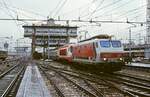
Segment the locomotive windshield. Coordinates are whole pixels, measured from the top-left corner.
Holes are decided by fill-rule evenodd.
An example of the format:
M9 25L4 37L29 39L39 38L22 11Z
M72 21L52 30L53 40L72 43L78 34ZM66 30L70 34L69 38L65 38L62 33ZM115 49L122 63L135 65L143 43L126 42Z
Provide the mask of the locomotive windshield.
M102 47L109 48L107 47L112 47L116 48L121 47L121 42L117 40L111 40L113 41L107 40L104 40L100 41L100 46Z
M102 40L104 41L100 41L101 48L102 47L110 47L111 45L109 40Z
M113 40L115 41L111 41L112 45L112 47L121 47L121 42L119 41Z

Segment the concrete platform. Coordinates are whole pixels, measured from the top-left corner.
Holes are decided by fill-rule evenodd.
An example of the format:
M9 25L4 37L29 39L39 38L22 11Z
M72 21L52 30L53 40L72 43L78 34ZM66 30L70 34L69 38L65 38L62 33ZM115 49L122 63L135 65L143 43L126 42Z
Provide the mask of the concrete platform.
M16 97L51 97L50 93L47 88L43 79L36 65L29 65L26 70L25 73L25 74L22 81L20 86Z
M132 64L128 64L126 65L130 66L143 67L150 68L150 64L138 63L130 63Z

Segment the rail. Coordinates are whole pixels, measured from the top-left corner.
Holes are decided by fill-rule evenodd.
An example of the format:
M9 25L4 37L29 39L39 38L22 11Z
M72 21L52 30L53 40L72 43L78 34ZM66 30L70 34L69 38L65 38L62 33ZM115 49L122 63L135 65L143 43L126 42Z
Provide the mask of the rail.
M78 77L79 78L84 78L84 79L89 81L94 82L94 81L98 83L98 81L101 82L102 80L107 83L103 84L106 85L110 87L114 88L121 92L121 93L132 97L139 96L149 97L150 95L149 90L150 92L150 87L149 83L150 84L148 79L146 80L144 80L144 78L139 79L141 78L130 76L130 78L128 74L128 77L129 78L124 78L127 77L127 74L126 76L120 75L120 77L118 77L119 75L118 76L113 74L100 73L98 74L89 73L76 70L77 71L67 70L65 67L65 69L61 67L60 69L58 66L45 65L48 67L43 66L45 67L42 68L48 68L47 70L49 69L53 69L65 74Z
M54 69L50 69L58 74L66 80L74 85L73 86L76 86L78 89L85 93L85 94L89 95L90 97L98 97L98 96L85 89L86 89L82 87L79 84L76 83L70 79L60 73L60 72ZM62 93L60 90L60 89L57 88L59 90L58 92L61 92ZM40 67L41 69L42 67ZM64 95L63 97L65 97ZM55 83L56 84L56 83ZM56 86L56 85L55 85Z
M56 70L64 74L65 74L79 78L83 79L84 80L96 83L100 85L103 85L104 87L108 87L106 86L117 89L119 92L120 90L120 93L131 96L134 96L132 94L127 91L120 89L120 87L116 87L115 85L112 85L112 83L107 83L109 82L102 80L104 79L100 79L96 77L95 77L92 75L85 73L76 71L72 71L64 69L51 66L47 69L53 69L52 68L55 70ZM105 96L104 92L100 91L100 90L95 88L95 87L92 87L97 90L95 91L98 95L98 97L104 97ZM43 68L46 68L44 69L48 68L44 66ZM104 82L106 83L103 83Z
M22 72L24 71L25 67L22 67L22 68L11 82L7 88L4 92L1 97L7 97L7 96L12 89L12 88L16 83L17 80Z
M44 69L39 66L39 68L43 73L50 82L54 87L56 91L60 97L65 97L63 93L61 91L57 86L55 82L51 80L47 73L46 73Z

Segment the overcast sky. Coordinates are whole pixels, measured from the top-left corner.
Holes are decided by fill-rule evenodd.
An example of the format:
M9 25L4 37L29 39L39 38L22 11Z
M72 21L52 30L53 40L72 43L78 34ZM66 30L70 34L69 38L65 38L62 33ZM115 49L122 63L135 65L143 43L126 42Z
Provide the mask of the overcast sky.
M79 17L84 20L88 20L92 18L92 20L108 20L117 21L115 20L126 21L128 17L129 22L130 21L145 21L146 11L146 0L0 0L0 18L23 18L42 19L46 19L47 17L48 16L57 19L58 16L60 16L60 19L78 19ZM127 27L131 26L133 25L125 24L110 24L102 23L98 24L84 23L70 23L80 26L79 30L88 30L89 32L88 37L93 36L99 34L104 34L115 35L117 39L121 39L125 40L128 39L128 31ZM14 39L22 38L24 33L23 32L22 25L26 23L22 22L14 21L0 21L0 37L9 37L13 36ZM137 39L138 35L140 35L141 32L141 36L145 35L145 26L140 27L142 26L137 25L137 27L132 29L133 33L132 32L133 38Z

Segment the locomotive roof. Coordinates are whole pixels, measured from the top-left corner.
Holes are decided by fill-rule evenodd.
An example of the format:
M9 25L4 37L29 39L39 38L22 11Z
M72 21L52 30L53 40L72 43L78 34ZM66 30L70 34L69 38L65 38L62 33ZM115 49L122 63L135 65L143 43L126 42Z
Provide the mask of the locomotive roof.
M99 35L92 37L91 38L80 41L81 42L87 41L95 39L111 39L112 36L110 36L106 34L103 34Z
M96 39L89 40L81 42L79 42L75 44L67 44L63 46L59 47L62 49L62 48L66 48L72 46L77 46L78 45L79 46L84 44L88 44L93 42L97 42L101 40L113 40L109 38L103 39L99 38L101 39L96 38ZM58 48L57 47L57 49L58 49Z
M96 42L100 40L111 40L109 39L91 39L93 40L89 40L77 43L76 45L88 44L89 43Z
M76 43L71 43L69 44L64 44L66 45L59 47L62 48L69 47L70 46L75 44Z

